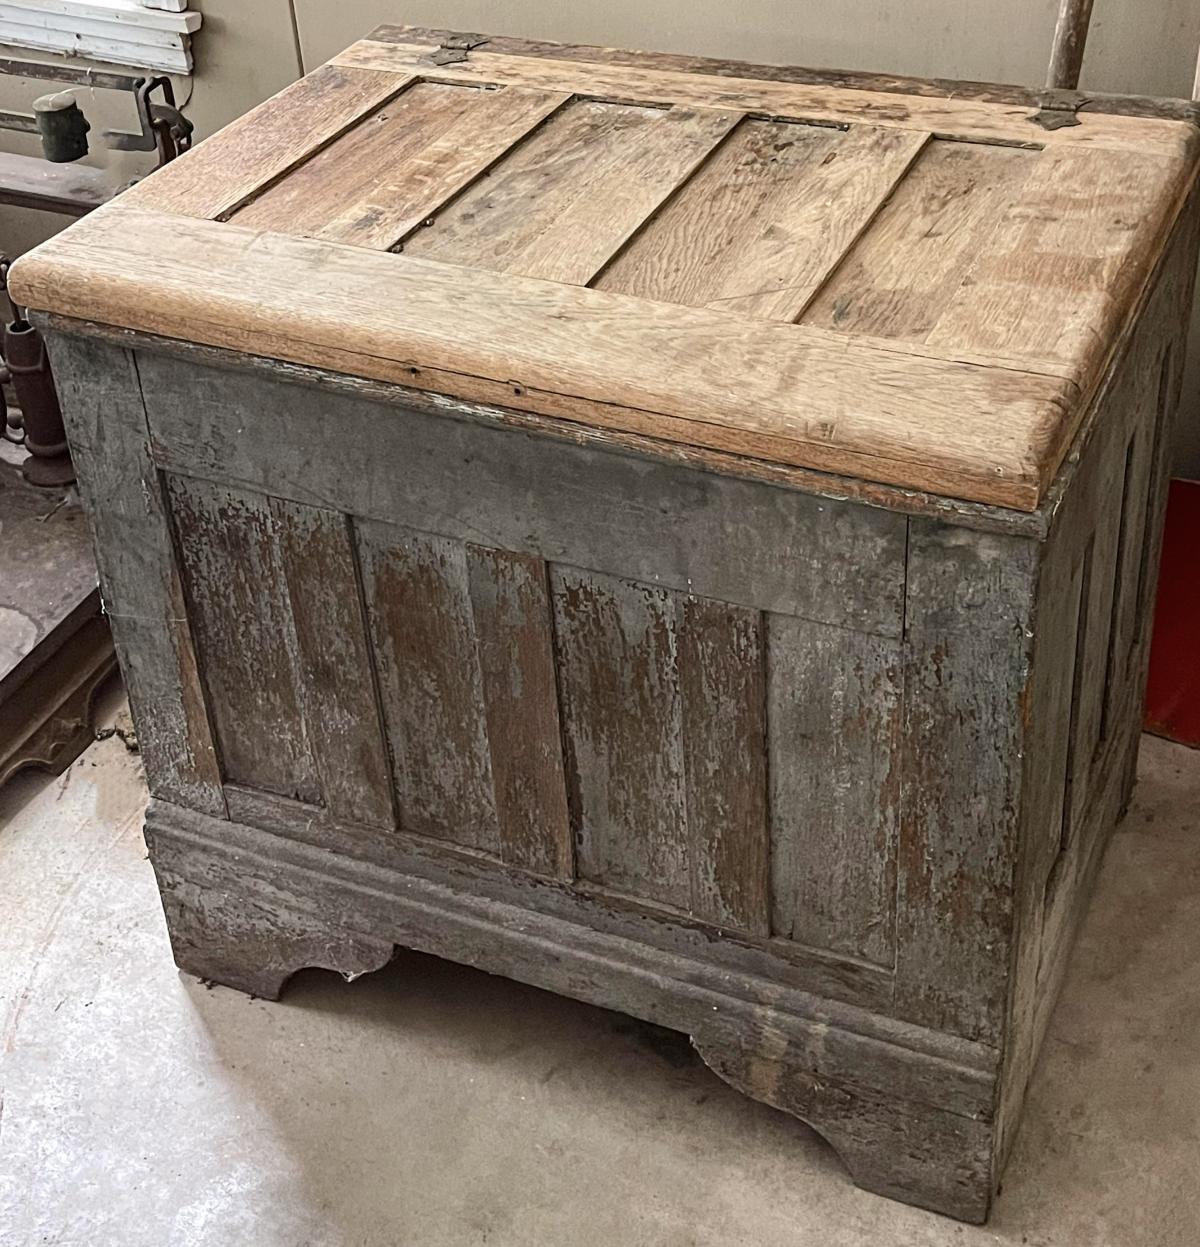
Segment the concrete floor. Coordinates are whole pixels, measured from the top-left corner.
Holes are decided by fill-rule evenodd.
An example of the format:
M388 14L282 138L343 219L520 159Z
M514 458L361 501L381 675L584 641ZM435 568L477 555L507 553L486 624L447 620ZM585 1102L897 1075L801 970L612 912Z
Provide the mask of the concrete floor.
M268 1004L180 976L173 966L139 823L144 799L138 762L115 737L94 746L61 780L21 777L0 793L0 1237L2 1247L406 1247L552 1245L623 1247L817 1247L1014 1244L1034 1247L1197 1247L1200 1235L1200 754L1147 738L1135 809L1116 837L1057 1012L1001 1198L989 1227L970 1228L855 1190L831 1150L799 1123L731 1092L696 1060L684 1040L612 1014L413 953L352 984L320 971L298 975L281 1004Z

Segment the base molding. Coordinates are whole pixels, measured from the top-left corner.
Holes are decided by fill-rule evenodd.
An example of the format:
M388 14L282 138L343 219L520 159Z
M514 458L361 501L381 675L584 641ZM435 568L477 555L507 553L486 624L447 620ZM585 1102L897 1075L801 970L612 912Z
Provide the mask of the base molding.
M148 809L146 831L176 960L183 971L274 1000L293 972L312 965L354 976L384 966L398 945L437 955L687 1033L707 1065L738 1090L803 1120L829 1141L863 1188L977 1223L986 1217L994 1186L993 1138L997 1067L995 1051L784 987L765 978L731 973L686 956L416 876L346 858L251 826L217 819L157 800Z

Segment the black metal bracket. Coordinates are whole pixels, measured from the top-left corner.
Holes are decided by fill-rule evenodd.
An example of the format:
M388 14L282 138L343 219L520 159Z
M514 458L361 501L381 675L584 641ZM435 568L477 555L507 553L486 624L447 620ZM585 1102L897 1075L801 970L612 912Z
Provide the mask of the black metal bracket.
M131 151L157 151L160 165L166 163L191 146L194 124L177 108L171 79L163 76L136 79L134 93L141 132L133 133L116 130L105 130L104 136L108 145L116 150ZM162 103L152 101L150 97L157 89L162 91L163 99Z

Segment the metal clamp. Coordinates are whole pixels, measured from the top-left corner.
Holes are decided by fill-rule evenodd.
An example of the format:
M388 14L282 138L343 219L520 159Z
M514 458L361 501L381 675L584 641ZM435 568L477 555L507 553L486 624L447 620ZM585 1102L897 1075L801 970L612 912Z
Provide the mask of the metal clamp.
M177 107L171 80L163 75L138 80L133 90L141 132L133 133L117 130L106 130L103 135L109 147L123 151L157 151L159 164L166 163L191 147L194 125ZM161 89L164 101L160 103L151 100L151 93Z

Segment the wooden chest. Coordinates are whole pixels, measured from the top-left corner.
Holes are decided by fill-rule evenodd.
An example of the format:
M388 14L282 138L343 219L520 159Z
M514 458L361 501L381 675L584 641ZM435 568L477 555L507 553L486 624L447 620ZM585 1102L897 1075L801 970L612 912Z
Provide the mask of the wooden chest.
M186 970L269 997L302 965L361 973L409 945L685 1030L719 1075L824 1133L862 1186L971 1220L985 1218L1094 867L1133 783L1170 420L1176 405L1196 248L1196 131L1187 106L846 76L385 28L19 262L11 281L47 328L152 792L147 831L177 960Z

